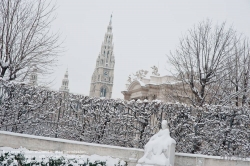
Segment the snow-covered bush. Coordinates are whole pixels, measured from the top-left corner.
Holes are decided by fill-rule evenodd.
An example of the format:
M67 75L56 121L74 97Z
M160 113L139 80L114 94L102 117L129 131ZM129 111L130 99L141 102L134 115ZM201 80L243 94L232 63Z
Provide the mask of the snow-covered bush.
M0 147L0 165L3 166L16 166L20 165L25 166L35 165L40 166L90 166L127 166L126 162L117 158L115 159L108 156L103 156L93 155L89 156L83 155L69 155L58 152L36 151L30 151L24 148L14 149L6 147Z
M179 104L172 104L162 103L158 101L148 102L140 102L109 99L92 98L85 96L70 94L65 96L61 93L17 83L12 83L0 81L0 130L44 136L53 137L89 142L112 145L143 148L149 138L159 130L162 119L168 120L170 129L171 137L177 141L176 152L191 153L196 153L220 156L229 156L250 157L250 110L246 107L227 107L217 106L191 107Z

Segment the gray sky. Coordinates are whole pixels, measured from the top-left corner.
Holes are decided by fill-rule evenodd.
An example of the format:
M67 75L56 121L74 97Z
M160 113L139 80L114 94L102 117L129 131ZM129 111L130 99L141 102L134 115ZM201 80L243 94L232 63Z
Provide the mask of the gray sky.
M92 73L94 71L96 59L100 51L102 42L109 22L112 11L113 15L112 23L113 27L115 64L115 70L113 92L112 98L123 98L121 91L125 89L125 84L129 74L134 73L140 69L148 69L154 65L159 66L159 71L162 76L170 73L166 70L170 68L167 63L166 55L170 50L174 50L178 44L179 38L197 23L207 18L212 19L214 23L226 21L228 25L232 25L239 32L250 37L250 0L154 0L57 0L56 4L58 8L56 11L57 18L52 25L52 31L59 31L64 42L63 44L65 51L60 58L58 62L59 66L55 68L55 72L51 76L54 80L51 86L54 89L58 90L60 86L65 72L68 66L69 72L69 84L70 92L88 95L89 91Z

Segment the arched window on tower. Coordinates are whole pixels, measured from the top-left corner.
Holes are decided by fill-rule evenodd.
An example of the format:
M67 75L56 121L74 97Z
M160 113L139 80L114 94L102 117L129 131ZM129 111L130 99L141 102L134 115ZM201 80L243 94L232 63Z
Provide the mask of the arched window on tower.
M100 97L106 97L107 89L106 87L101 87L100 93Z

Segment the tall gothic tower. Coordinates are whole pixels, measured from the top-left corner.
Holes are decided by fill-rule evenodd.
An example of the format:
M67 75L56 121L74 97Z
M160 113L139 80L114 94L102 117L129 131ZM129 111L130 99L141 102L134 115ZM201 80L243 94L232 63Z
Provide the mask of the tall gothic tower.
M33 86L37 86L38 85L37 80L38 79L37 74L37 67L35 66L34 65L30 76L29 85Z
M68 95L69 91L68 84L69 86L68 73L68 68L65 73L64 77L62 81L62 84L59 90L59 91L64 93L64 96Z
M115 60L113 50L114 46L112 42L113 38L112 29L112 15L104 37L104 41L102 42L101 51L96 61L96 66L92 76L90 90L89 96L94 97L100 97L111 98L112 94L113 83L114 77L114 70Z

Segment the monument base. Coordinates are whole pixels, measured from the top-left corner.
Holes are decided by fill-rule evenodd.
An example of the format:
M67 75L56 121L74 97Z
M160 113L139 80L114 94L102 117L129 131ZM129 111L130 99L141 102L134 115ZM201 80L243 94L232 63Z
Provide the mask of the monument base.
M167 122L168 121L164 120L162 122L162 129L157 133L154 136L153 135L145 146L144 151L144 156L142 157L138 160L138 164L136 166L174 166L175 150L176 141L170 137L170 135Z

